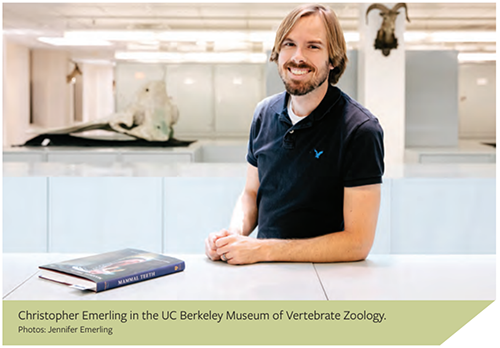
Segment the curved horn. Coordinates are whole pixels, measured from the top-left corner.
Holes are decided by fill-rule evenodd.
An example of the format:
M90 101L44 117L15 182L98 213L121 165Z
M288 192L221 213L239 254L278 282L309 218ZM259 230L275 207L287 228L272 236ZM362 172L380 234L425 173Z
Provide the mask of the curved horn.
M376 3L369 6L366 12L366 24L368 24L368 14L371 10L375 9L379 9L382 12L387 12L391 11L384 5L382 4Z
M410 22L410 20L408 16L408 11L406 3L398 3L390 10L396 12L398 9L403 8L405 9L406 20L409 22Z

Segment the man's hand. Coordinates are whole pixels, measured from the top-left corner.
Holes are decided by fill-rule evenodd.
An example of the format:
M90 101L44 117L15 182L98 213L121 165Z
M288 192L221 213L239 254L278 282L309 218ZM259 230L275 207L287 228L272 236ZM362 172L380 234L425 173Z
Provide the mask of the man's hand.
M208 258L214 261L224 260L229 264L248 264L263 261L260 253L262 244L260 240L244 236L226 229L224 229L218 232L212 233L205 239L205 252Z
M221 236L215 240L216 252L219 258L225 260L229 264L252 264L260 261L264 261L262 247L264 244L262 240L236 234L229 234L226 236Z
M232 234L232 233L225 229L223 229L223 230L209 234L205 241L205 252L208 258L214 261L216 261L221 260L220 256L217 252L216 242L219 238L226 237Z

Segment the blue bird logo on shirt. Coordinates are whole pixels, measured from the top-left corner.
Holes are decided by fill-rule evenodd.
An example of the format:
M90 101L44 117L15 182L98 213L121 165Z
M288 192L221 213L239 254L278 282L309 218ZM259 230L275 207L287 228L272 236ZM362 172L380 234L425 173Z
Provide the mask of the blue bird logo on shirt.
M315 153L315 158L318 159L319 159L319 158L321 155L322 153L323 155L323 151L318 152L316 149L314 149Z

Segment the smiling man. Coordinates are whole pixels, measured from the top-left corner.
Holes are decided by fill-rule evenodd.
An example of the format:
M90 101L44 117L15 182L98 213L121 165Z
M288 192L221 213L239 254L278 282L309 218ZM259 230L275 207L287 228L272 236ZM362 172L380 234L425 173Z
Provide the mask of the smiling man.
M287 91L267 98L257 106L251 128L247 155L248 167L245 187L236 205L229 228L210 234L204 243L207 257L215 261L221 260L231 264L246 264L265 261L328 262L363 260L368 254L373 243L380 204L380 186L384 169L383 131L377 119L366 109L335 86L347 66L346 46L342 30L334 11L319 5L304 5L293 10L283 21L278 29L270 60L277 63L280 76ZM258 238L248 237L258 225Z

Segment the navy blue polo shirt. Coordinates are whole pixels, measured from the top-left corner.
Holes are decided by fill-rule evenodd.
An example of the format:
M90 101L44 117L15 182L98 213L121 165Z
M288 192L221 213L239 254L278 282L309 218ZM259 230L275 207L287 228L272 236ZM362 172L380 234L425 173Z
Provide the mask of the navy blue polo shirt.
M265 99L257 106L252 123L248 148L247 161L258 169L260 184L257 196L259 238L308 238L344 230L343 208L344 188L381 183L384 170L383 131L377 119L369 111L336 87L330 85L327 93L321 103L308 117L293 125L288 115L287 108L289 94L284 92Z

